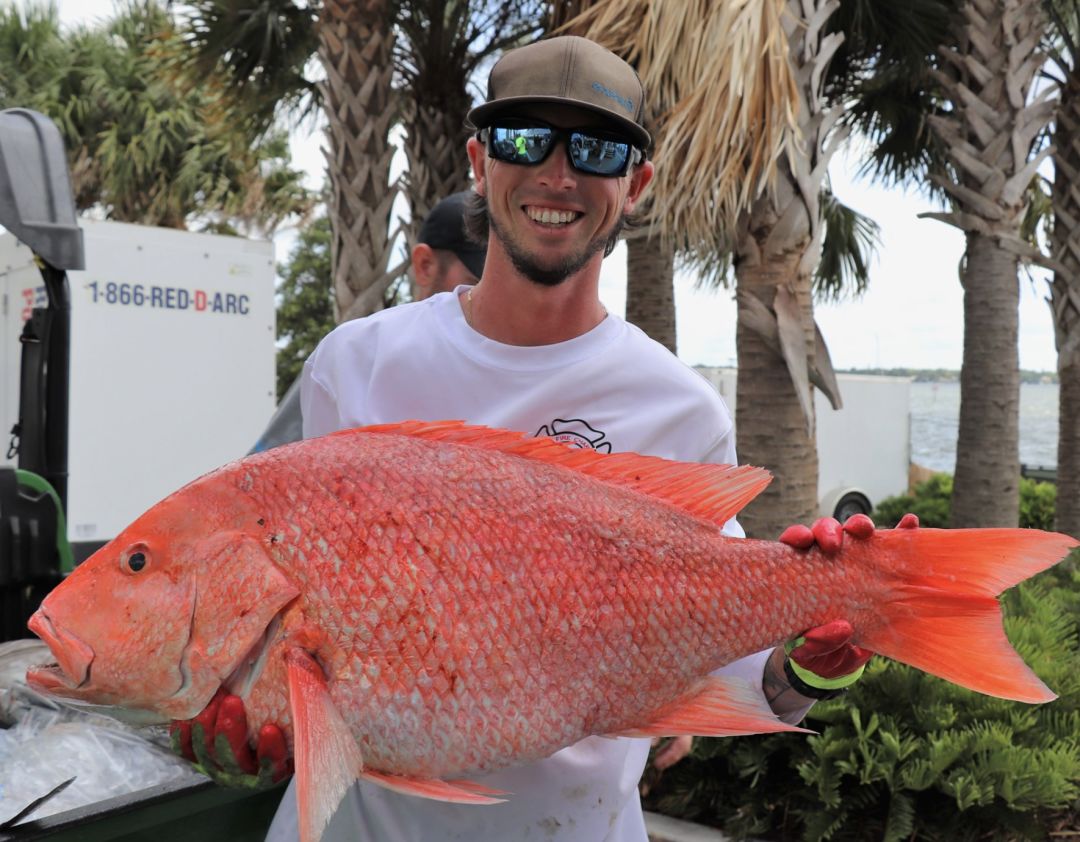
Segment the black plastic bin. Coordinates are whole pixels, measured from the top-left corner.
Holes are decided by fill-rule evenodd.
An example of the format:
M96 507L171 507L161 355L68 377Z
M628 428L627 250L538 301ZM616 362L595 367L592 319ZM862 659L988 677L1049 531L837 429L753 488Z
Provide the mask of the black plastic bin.
M236 842L262 842L285 788L284 784L262 792L251 792L224 788L208 781L195 783L161 785L19 825L0 832L0 842L27 842L44 839L54 842Z

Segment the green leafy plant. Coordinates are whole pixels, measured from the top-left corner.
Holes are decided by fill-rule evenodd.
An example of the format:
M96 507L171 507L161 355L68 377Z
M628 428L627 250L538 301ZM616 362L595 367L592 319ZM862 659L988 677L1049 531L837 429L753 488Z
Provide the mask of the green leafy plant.
M912 493L887 498L881 501L873 512L872 517L876 525L881 528L893 528L905 514L910 512L918 516L921 525L925 527L946 528L949 523L952 488L952 475L939 473L916 485Z
M950 474L938 473L915 486L911 493L887 498L879 503L872 516L877 526L887 529L895 526L903 515L909 512L916 514L923 527L948 528L950 521L953 480ZM1020 501L1019 524L1022 528L1053 529L1057 489L1054 484L1023 477L1020 482Z

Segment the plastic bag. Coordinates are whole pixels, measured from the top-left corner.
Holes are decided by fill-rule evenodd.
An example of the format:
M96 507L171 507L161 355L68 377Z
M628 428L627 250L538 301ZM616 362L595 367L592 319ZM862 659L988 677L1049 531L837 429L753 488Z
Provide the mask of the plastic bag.
M171 753L165 727L133 728L96 712L89 712L37 694L24 684L25 668L50 659L47 647L27 647L36 641L16 641L0 645L0 722L14 722L9 728L0 727L0 826L28 805L71 777L75 781L19 821L29 821L165 783L206 780L191 764Z

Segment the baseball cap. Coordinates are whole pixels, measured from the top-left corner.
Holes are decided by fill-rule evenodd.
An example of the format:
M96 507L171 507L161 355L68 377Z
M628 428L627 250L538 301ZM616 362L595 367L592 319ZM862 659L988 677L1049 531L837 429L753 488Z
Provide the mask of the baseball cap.
M465 203L471 191L463 191L451 195L438 202L429 213L422 224L419 236L419 242L424 243L434 249L448 250L454 253L470 271L474 275L478 278L482 277L487 249L478 245L467 237L464 226Z
M644 106L644 90L639 77L631 66L609 50L590 40L577 36L561 36L540 41L506 52L494 65L489 76L487 101L468 112L467 119L474 128L483 128L490 124L496 114L512 106L529 103L555 103L571 105L595 112L609 119L621 129L643 150L648 149L652 139L643 126Z

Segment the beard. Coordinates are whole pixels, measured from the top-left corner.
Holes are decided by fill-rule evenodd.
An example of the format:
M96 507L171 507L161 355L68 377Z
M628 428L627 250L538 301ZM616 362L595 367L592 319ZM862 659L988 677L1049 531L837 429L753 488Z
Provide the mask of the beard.
M541 286L553 287L559 285L580 270L600 251L610 252L626 222L626 215L620 215L607 232L601 232L595 237L577 254L569 255L558 260L553 264L542 264L538 255L529 253L504 230L488 209L488 219L491 233L498 238L514 267L522 276Z

